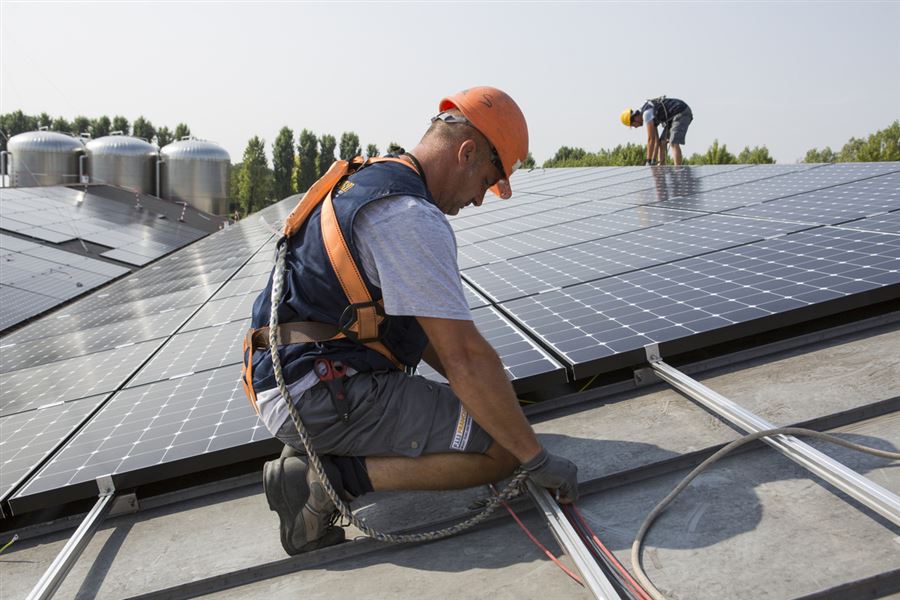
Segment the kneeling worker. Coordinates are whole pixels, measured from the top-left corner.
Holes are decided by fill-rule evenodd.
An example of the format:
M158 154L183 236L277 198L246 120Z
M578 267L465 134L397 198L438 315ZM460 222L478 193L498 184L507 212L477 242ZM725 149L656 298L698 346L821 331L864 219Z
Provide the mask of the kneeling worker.
M690 107L683 100L663 96L646 101L639 110L625 109L619 117L624 126L639 127L646 125L647 135L647 147L646 164L666 164L667 149L666 144L671 142L674 165L682 165L681 145L685 144L685 136L693 117ZM659 125L663 125L663 133L659 135L657 129Z
M578 494L575 464L545 451L523 413L497 353L474 326L458 271L456 237L445 215L454 215L468 205L480 206L488 189L505 200L511 196L509 178L529 153L527 125L519 106L505 93L493 87L477 87L443 99L419 145L398 157L372 159L331 186L331 194L313 209L297 207L285 223L286 254L282 298L278 308L279 327L326 324L339 334L312 342L281 345L279 355L286 386L330 480L342 498L349 501L373 490L446 490L472 487L505 479L521 466L536 484L555 491L561 502L573 502ZM291 555L342 542L345 531L333 524L336 509L307 460L298 433L275 379L269 349L251 344L245 354L245 385L267 429L294 451L264 465L264 484L269 507L279 515L282 547ZM272 279L254 304L252 334L269 326ZM448 378L449 386L409 374L422 358Z

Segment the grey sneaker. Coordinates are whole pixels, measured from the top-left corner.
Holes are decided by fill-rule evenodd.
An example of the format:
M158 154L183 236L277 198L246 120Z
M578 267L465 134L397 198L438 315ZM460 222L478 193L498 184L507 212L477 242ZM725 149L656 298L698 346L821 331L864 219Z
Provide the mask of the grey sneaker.
M345 538L343 528L332 525L338 513L334 504L328 497L321 483L313 470L309 469L305 457L283 456L264 464L264 488L270 509L278 514L280 521L280 534L282 546L288 554L293 555L340 543Z

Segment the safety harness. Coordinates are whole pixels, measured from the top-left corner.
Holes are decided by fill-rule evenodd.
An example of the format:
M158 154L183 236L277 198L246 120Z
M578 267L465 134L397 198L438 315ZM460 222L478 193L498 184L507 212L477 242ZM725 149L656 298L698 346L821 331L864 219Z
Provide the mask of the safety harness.
M379 339L379 327L386 317L381 300L373 301L340 227L333 203L334 190L343 179L369 165L381 162L397 162L421 175L419 167L398 158L386 157L364 159L357 157L349 161L343 160L334 162L326 173L311 186L286 219L282 233L285 239L297 232L321 203L321 233L330 264L349 302L336 324L307 321L290 322L278 325L278 337L281 345L324 342L347 339L357 342L379 353L400 369L405 367ZM253 382L253 355L255 351L269 347L270 334L269 327L249 328L243 342L243 357L242 382L245 393L254 409L259 413Z

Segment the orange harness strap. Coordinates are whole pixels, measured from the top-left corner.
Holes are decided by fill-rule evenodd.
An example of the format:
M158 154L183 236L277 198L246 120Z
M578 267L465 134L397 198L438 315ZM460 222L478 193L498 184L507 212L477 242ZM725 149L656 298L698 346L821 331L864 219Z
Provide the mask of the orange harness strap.
M385 319L381 301L373 302L360 272L352 256L336 216L332 199L334 187L347 175L365 166L380 162L397 162L419 173L415 166L398 158L368 158L356 157L350 161L335 161L324 175L311 186L286 219L283 231L284 237L289 237L301 227L319 204L323 204L321 215L321 227L324 246L332 267L350 304L348 308L352 321L341 331L334 333L333 326L312 322L296 322L279 325L279 338L283 344L330 341L348 337L344 331L354 332L356 341L381 354L399 368L403 368L402 364L378 339L379 325ZM242 373L242 385L251 404L258 413L256 398L252 377L252 356L256 350L268 346L268 327L249 330L243 342L244 363Z

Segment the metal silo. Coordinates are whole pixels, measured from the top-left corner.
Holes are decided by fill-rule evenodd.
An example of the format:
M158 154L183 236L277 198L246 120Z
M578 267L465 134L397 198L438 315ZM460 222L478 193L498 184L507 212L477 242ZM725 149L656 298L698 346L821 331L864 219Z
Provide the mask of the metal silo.
M142 139L118 134L113 134L90 141L86 144L87 160L87 169L91 183L105 183L149 194L156 194L156 162L158 154L158 147Z
M218 215L227 215L229 206L229 184L230 156L224 148L212 142L194 139L185 138L163 147L160 152L161 168L160 198L186 202L198 210Z
M7 146L6 167L11 187L25 187L49 185L74 184L79 182L79 159L84 153L84 146L81 140L66 134L44 130L18 134L9 139Z

